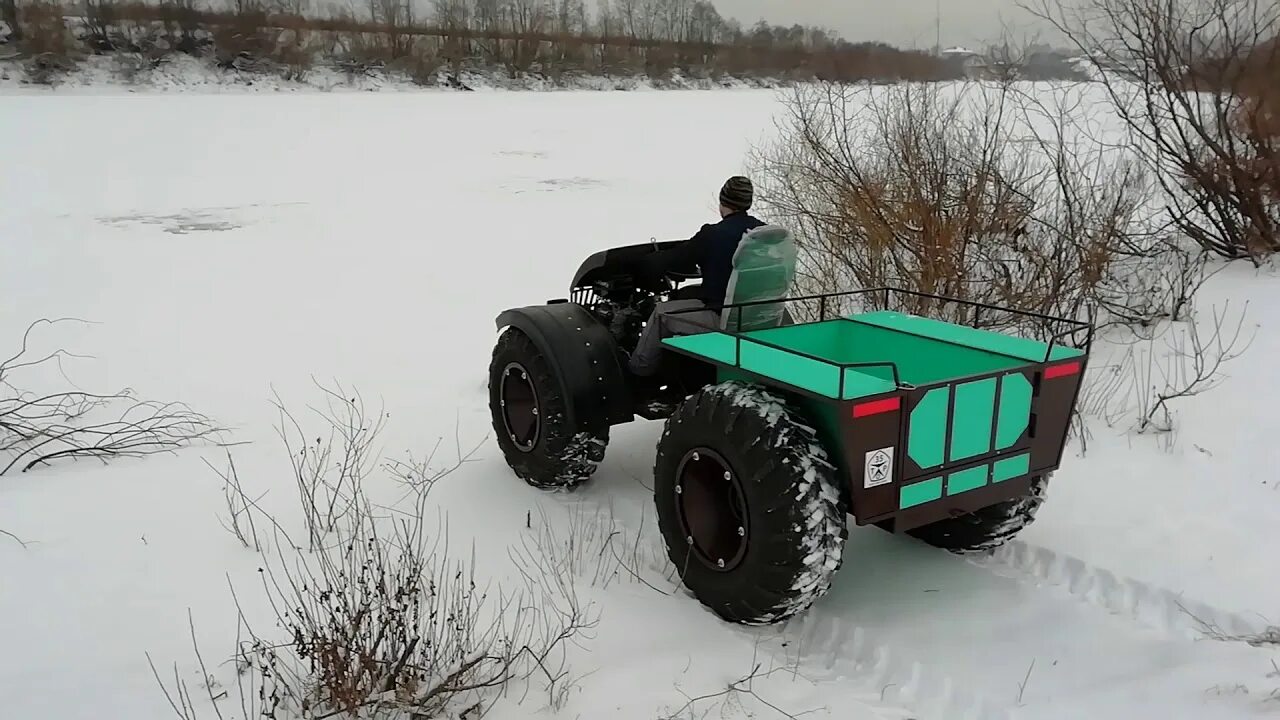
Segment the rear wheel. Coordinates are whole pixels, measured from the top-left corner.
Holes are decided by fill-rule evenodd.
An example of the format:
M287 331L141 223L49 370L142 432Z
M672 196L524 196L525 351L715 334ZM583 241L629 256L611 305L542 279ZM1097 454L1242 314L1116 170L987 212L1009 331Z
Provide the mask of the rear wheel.
M545 489L573 489L587 481L603 459L609 438L607 429L599 432L582 431L572 426L567 413L567 401L549 361L524 332L510 327L500 336L491 360L489 379L491 421L500 447L508 464L517 475L533 486Z
M847 530L832 467L815 433L782 399L760 387L734 382L706 387L686 400L667 421L655 462L655 500L659 525L670 557L686 585L699 601L727 621L745 624L777 623L806 609L829 589L832 576L840 566Z
M1038 509L1043 503L1050 474L1032 479L1031 490L1027 495L983 508L974 512L908 530L906 534L933 546L957 553L983 552L998 548L1011 540L1034 521Z

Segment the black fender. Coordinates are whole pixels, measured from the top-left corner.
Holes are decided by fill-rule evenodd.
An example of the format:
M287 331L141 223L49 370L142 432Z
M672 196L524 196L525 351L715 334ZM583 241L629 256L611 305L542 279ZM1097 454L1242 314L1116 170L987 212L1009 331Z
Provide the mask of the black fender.
M634 420L632 399L620 353L610 332L582 305L570 302L556 302L548 304L505 310L495 320L499 331L509 326L525 333L550 362L565 397L569 399L568 408L570 422L580 430L599 431Z

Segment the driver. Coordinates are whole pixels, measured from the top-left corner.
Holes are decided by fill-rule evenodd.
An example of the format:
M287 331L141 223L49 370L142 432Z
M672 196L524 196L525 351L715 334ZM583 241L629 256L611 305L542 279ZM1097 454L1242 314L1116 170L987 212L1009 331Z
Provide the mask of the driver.
M672 269L698 265L703 282L683 299L658 303L649 319L629 362L630 371L641 376L655 375L662 349L659 340L673 334L694 334L705 330L705 326L719 326L719 310L723 305L732 269L732 261L740 241L747 232L765 223L747 213L753 204L754 188L750 178L735 175L725 182L719 193L720 221L714 224L706 224L691 238L670 249L649 255L642 262L638 273L651 284ZM668 317L665 328L660 328L659 314L696 308L703 310Z

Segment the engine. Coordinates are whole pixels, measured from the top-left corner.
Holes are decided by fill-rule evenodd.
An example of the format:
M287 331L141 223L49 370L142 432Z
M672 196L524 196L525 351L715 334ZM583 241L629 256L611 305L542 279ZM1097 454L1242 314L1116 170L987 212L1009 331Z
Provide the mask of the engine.
M638 288L632 283L621 280L610 280L593 283L589 291L590 301L582 303L610 332L618 346L628 353L634 351L646 322L660 298L654 292Z

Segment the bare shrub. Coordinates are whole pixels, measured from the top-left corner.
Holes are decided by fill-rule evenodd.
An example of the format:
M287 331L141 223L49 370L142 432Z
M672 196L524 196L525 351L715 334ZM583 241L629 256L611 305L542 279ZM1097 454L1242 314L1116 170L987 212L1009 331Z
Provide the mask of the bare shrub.
M1252 336L1245 336L1246 310L1234 314L1228 305L1212 309L1212 316L1203 329L1194 317L1185 322L1164 324L1136 334L1132 342L1116 342L1116 347L1123 350L1102 386L1103 390L1092 410L1114 422L1117 417L1132 415L1135 419L1133 427L1137 432L1163 434L1172 432L1174 428L1173 403L1205 393L1221 384L1225 365L1241 355L1252 343Z
M291 459L295 484L308 535L308 549L314 550L321 546L325 535L336 530L339 522L348 517L359 501L360 484L378 461L378 452L373 444L385 426L386 412L380 408L372 417L358 393L348 393L340 386L326 388L317 384L326 399L326 409L311 408L324 421L322 432L304 432L298 420L277 397L275 403L280 419L277 432Z
M20 55L24 57L23 68L29 82L42 85L56 85L69 73L76 69L79 50L75 39L63 18L64 10L59 3L37 0L16 6L19 24L14 26L19 40L17 44Z
M1099 65L1101 81L1115 109L1133 135L1133 147L1158 180L1166 196L1168 215L1178 230L1212 253L1228 259L1247 258L1256 264L1280 248L1280 203L1277 199L1280 164L1280 137L1271 125L1280 95L1280 84L1275 81L1280 64L1280 6L1270 0L1208 0L1194 4L1161 0L1091 0L1070 9L1054 0L1035 0L1028 9L1050 22Z
M303 423L277 399L282 421L277 429L294 462L305 533L323 531L325 543L295 543L281 523L241 491L236 504L271 540L261 568L263 601L271 610L272 633L255 631L233 586L242 634L235 655L240 701L246 716L325 718L344 714L363 717L477 717L514 685L543 686L553 707L562 702L573 679L566 664L568 646L581 640L596 622L592 607L578 597L573 574L582 568L579 559L599 553L547 532L535 534L512 557L520 579L512 589L480 582L474 558L464 562L427 523L429 493L434 483L467 460L462 454L450 468L434 470L423 460L381 463L377 449L384 413L367 413L357 391L321 386L325 407L315 409L317 427ZM365 483L379 467L402 485L409 506L378 506L365 493ZM173 690L156 673L178 716L194 720L196 705L175 675ZM320 438L305 453L294 450L293 437ZM240 485L234 470L222 474ZM216 714L218 696L210 694Z
M173 451L203 441L217 441L223 432L210 419L180 403L162 403L140 400L128 389L109 394L74 391L31 392L19 388L17 376L25 372L61 368L62 359L76 356L60 349L44 355L30 353L29 346L31 333L39 325L70 321L65 319L41 320L31 324L24 334L20 348L12 357L0 362L0 476L15 469L25 471L61 460L95 457L104 463L115 458L133 458Z
M907 85L883 88L813 85L793 90L778 142L755 153L752 161L761 184L762 206L796 232L802 248L801 293L816 293L891 286L920 295L866 294L861 300L864 309L897 309L987 328L1021 330L1047 340L1062 332L1057 324L984 306L1082 320L1145 322L1172 313L1180 275L1154 279L1145 270L1174 250L1142 223L1146 188L1144 175L1127 157L1111 155L1069 125L1070 108L1031 103L1008 84L967 84L948 87ZM1055 124L1052 133L1028 135L1016 125L1032 116Z

